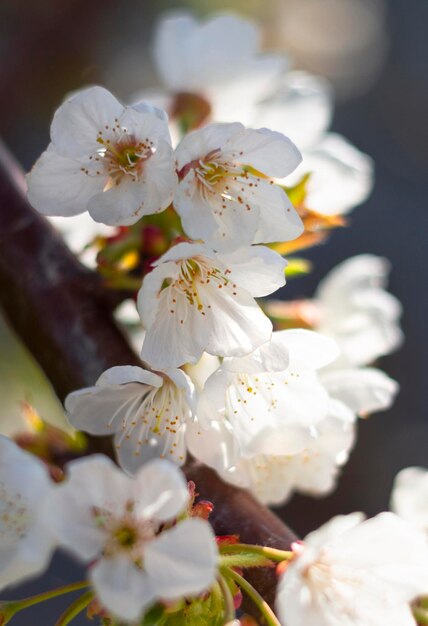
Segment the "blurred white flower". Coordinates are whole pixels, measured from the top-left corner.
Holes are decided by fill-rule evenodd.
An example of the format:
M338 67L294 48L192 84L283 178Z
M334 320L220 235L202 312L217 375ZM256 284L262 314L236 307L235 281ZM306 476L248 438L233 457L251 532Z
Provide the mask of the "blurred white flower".
M272 325L253 298L268 295L285 284L284 270L286 263L282 257L268 248L257 246L237 249L232 253L217 255L205 246L194 243L179 243L173 247L156 262L153 270L145 276L138 298L138 309L146 332L141 355L153 368L164 369L198 361L204 351L217 356L244 356L269 340L272 332Z
M166 114L158 109L144 103L126 108L108 91L100 87L93 87L77 93L63 103L55 113L51 127L51 143L27 176L29 202L42 214L54 216L75 216L88 210L94 221L113 226L133 224L143 216L161 211L170 204L176 183L176 177Z
M174 205L182 220L184 230L193 239L202 239L215 250L228 250L254 243L263 243L293 240L303 232L303 225L283 189L266 176L285 177L296 168L301 159L300 153L291 141L283 135L264 129L254 130L245 128L239 123L227 124L212 124L189 134L182 140L176 150L176 163L180 181L174 197Z
M91 563L89 575L100 602L108 611L122 619L134 622L157 600L179 600L208 590L215 580L218 554L213 533L208 523L200 519L186 519L162 531L163 525L176 519L187 505L189 496L184 475L168 461L154 460L139 471L134 479L126 476L105 456L94 456L68 464L68 479L58 487L52 497L51 505L56 513L53 523L61 544L86 563Z
M420 467L409 467L400 471L396 477L394 482L391 499L391 509L403 519L418 526L428 537L428 470Z
M188 376L182 370L170 370L156 373L134 366L117 366L105 371L94 386L73 392L66 397L65 406L69 420L76 429L97 435L115 435L114 440L117 456L120 466L129 473L135 473L139 467L154 457L167 458L178 465L182 465L186 457L186 445L185 438L186 424L193 416L194 388Z
M367 365L379 357L391 353L401 344L403 337L399 324L401 305L396 298L385 290L388 281L389 265L388 260L369 254L363 254L348 259L334 268L320 283L315 294L315 302L319 308L319 319L315 330L334 338L341 350L341 355L333 367Z
M248 124L253 105L264 97L266 92L276 80L287 65L286 59L283 55L259 54L261 34L256 24L239 16L228 14L214 16L200 23L189 13L181 11L167 13L159 22L154 40L154 57L157 69L168 93L158 94L166 104L167 109L171 111L175 108L174 100L182 94L194 93L203 98L209 106L212 120L233 122L237 119Z
M54 488L45 465L34 456L22 450L12 441L6 437L0 436L0 589L22 581L45 570L52 555L55 543L48 521L53 512L46 507L48 496Z
M279 582L276 603L277 612L282 626L377 626L384 624L391 626L416 626L409 603L428 588L428 551L424 535L391 513L384 513L364 522L363 514L355 513L350 515L336 517L316 531L308 535L301 550L285 571Z

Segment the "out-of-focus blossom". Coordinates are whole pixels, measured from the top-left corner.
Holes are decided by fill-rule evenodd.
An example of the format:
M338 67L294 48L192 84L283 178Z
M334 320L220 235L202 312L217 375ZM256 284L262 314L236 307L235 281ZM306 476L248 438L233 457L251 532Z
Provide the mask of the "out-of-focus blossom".
M296 557L286 569L279 582L276 603L278 615L283 626L369 626L384 624L392 626L416 626L410 606L411 601L428 590L428 551L424 535L391 513L385 513L366 521L360 512L349 515L336 517L320 528L307 536Z
M238 249L231 253L219 255L201 244L180 243L173 247L155 263L154 269L145 276L138 298L138 308L146 333L141 354L143 359L157 369L177 367L185 363L196 363L204 351L217 356L244 356L269 340L272 332L272 325L253 298L268 295L285 284L284 270L286 263L278 254L262 246L256 246Z
M134 366L116 366L104 372L94 387L79 390L67 395L65 406L70 422L75 428L96 435L115 435L114 442L119 463L128 473L135 473L142 464L155 457L167 458L178 465L183 465L186 455L185 431L187 422L193 417L194 388L188 376L182 370L171 370L156 373Z
M403 337L399 324L399 318L401 314L401 305L396 298L385 290L388 278L389 264L384 258L366 254L350 258L337 266L321 281L315 295L315 303L319 308L319 318L315 326L316 330L335 339L342 352L334 367L345 366L349 367L368 364L377 358L393 351L401 344Z
M188 134L176 148L176 161L180 182L174 197L174 205L182 220L184 230L191 238L203 240L215 250L229 250L254 243L266 243L294 239L302 233L303 225L283 189L266 176L285 177L296 168L301 159L300 153L292 142L284 135L264 129L255 130L247 129L239 123L229 124L213 124Z
M70 463L68 467L68 479L52 494L51 505L56 512L53 524L60 543L83 561L91 564L89 576L101 604L115 616L134 623L156 600L175 601L207 591L215 580L218 555L214 535L208 522L194 518L181 521L171 527L171 523L184 511L188 503L189 495L184 475L168 461L154 460L139 471L134 478L128 477L104 456L95 456Z
M253 104L263 98L267 91L287 65L287 61L283 55L260 54L260 42L261 36L257 25L246 19L230 14L214 16L200 23L189 13L178 11L165 15L158 24L154 45L154 57L157 69L167 91L156 95L171 114L180 106L180 98L186 95L193 94L198 95L206 106L205 111L208 118L218 121L227 121L232 122L238 119L244 123L249 122Z
M93 87L77 93L63 103L56 112L51 127L51 143L27 176L29 202L41 213L52 216L74 216L87 211L95 221L112 226L134 224L144 215L160 212L170 204L176 183L176 177L166 113L145 103L126 108L108 91L100 87Z
M416 525L425 532L428 537L428 470L420 467L409 467L400 471L395 479L391 499L391 509L398 515L405 520Z
M44 571L49 563L55 545L55 541L48 522L52 512L46 506L50 494L54 487L46 467L42 462L32 455L22 450L8 438L0 436L0 589L15 584Z

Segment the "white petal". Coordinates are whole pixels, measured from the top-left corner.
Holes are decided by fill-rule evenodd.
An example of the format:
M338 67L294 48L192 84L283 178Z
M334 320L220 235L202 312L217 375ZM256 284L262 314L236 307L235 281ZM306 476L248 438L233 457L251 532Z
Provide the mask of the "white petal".
M138 414L138 410L145 396L152 388L153 382L155 387L159 387L162 381L151 372L147 372L148 385L141 382L133 382L122 384L109 382L105 380L93 387L73 392L67 396L65 403L68 419L75 428L96 435L112 434L118 431Z
M288 349L292 356L310 368L318 369L334 361L338 354L338 349L335 342L319 333L303 329L275 331L275 341Z
M261 180L255 191L257 197L257 201L260 206L260 217L259 226L254 239L254 243L267 243L277 241L286 241L293 240L302 234L304 227L302 221L282 188L277 185L273 185L265 181Z
M231 137L224 148L225 154L230 155L236 161L251 166L260 172L269 176L277 178L284 178L297 168L302 159L300 152L291 140L287 137L277 132L263 128L258 130L250 129L245 129Z
M167 459L178 466L183 465L186 460L187 452L185 442L185 436L186 424L183 422L174 426L174 431L163 429L165 430L154 435L150 430L150 424L145 425L141 430L137 424L127 431L116 433L114 441L116 450L116 456L120 467L128 474L133 475L137 473L142 466L155 459Z
M136 514L146 519L155 519L163 522L171 520L181 513L188 503L189 495L186 481L182 472L171 463L157 459L152 461L140 469L135 478L132 489L136 500Z
M156 591L162 599L173 600L198 594L209 589L215 580L217 571L218 552L213 532L208 522L196 518L183 521L172 529L164 532L146 546L144 558L144 566Z
M189 306L186 295L182 293L174 293L174 308L171 308L169 288L163 289L155 302L151 301L149 293L151 289L150 276L158 272L161 267L155 269L145 277L142 288L139 293L138 300L139 311L144 314L151 304L153 310L148 314L156 317L148 328L147 325L147 316L141 317L147 329L141 353L142 359L158 369L165 369L178 367L185 363L193 363L199 360L207 342L210 330L207 320L193 306ZM152 279L158 279L154 275Z
M330 133L325 135L323 139L303 154L303 163L286 184L294 184L306 173L311 172L307 187L306 205L312 210L324 215L347 214L355 207L363 203L371 193L374 184L373 163L369 156L361 152L339 135Z
M418 467L409 467L400 471L395 479L391 499L391 509L403 519L416 525L427 533L428 531L428 470Z
M274 95L263 102L258 107L256 120L258 124L290 136L293 142L301 149L306 149L314 145L322 134L329 126L333 110L332 91L328 82L321 78L301 71L293 71L287 73L282 81L277 81L279 88Z
M397 383L383 372L373 368L361 368L359 369L345 369L329 370L321 374L321 380L331 395L341 401L356 413L363 416L381 410L386 410L391 406L397 393L399 388Z
M239 446L232 429L226 420L209 422L210 415L215 418L214 412L209 412L209 415L201 415L201 422L197 421L188 425L186 436L187 445L190 452L196 459L220 472L225 471L236 465L241 457Z
M154 588L152 582L147 574L139 569L130 561L122 556L109 559L103 558L90 569L90 578L98 598L103 606L112 614L122 619L133 622L142 616L143 611L153 604L157 596L157 592Z
M89 200L103 189L105 181L102 177L84 173L81 167L86 167L86 163L63 157L52 149L48 149L40 157L26 178L28 187L28 199L31 205L44 215L67 216L74 216L86 211Z
M260 297L268 295L285 285L285 270L287 263L281 256L269 248L262 246L248 246L250 247L240 248L233 252L221 254L221 259L227 266L230 271L229 278L255 297Z
M211 303L212 311L210 322L210 335L205 347L206 352L221 356L242 356L251 352L270 339L272 331L272 325L270 321L261 310L253 298L243 289L237 288L234 295L229 294L227 289L220 290L210 284L205 289L207 302Z
M96 151L99 146L97 139L99 131L105 131L106 126L112 128L122 113L124 108L109 91L101 87L96 86L78 92L64 102L56 112L51 125L51 138L56 149L65 157L77 157L91 154Z
M178 91L184 88L186 84L186 74L188 70L186 66L187 58L186 42L193 36L197 28L197 22L191 15L180 11L168 14L159 21L155 35L154 46L154 59L159 73L164 83L169 89Z
M124 385L128 383L139 383L156 387L161 387L163 383L162 377L148 370L135 366L115 366L105 371L99 378L96 383L97 386L103 387L107 387L111 385Z

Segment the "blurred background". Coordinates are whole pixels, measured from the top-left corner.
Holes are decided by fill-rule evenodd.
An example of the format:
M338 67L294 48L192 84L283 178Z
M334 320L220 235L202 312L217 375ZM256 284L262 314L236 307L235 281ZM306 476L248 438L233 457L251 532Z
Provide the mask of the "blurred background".
M307 254L315 264L313 273L288 285L286 297L311 296L321 278L339 262L352 255L368 252L388 257L393 267L390 289L404 304L403 326L407 342L399 352L382 360L381 367L401 384L401 392L392 410L360 423L358 442L335 493L321 501L296 496L278 512L301 536L335 514L361 510L370 515L387 508L393 478L400 468L410 465L428 466L428 424L426 392L427 324L426 268L428 264L427 228L428 162L428 0L253 0L221 2L213 0L140 2L126 3L115 0L37 0L1 0L0 11L0 136L27 170L48 144L50 118L67 92L89 84L102 84L124 100L143 88L156 86L157 80L150 53L154 24L164 10L172 8L191 8L198 16L226 9L256 18L265 28L265 49L284 52L292 58L293 66L329 78L336 94L336 107L332 127L373 158L376 164L376 184L369 200L351 214L350 228L336 230L327 244L313 249ZM21 401L30 401L45 418L61 424L62 413L43 376L3 321L0 327L0 432L11 433L22 427ZM42 582L26 585L26 593L78 578L76 566L60 557ZM50 624L48 606L40 608L40 619Z

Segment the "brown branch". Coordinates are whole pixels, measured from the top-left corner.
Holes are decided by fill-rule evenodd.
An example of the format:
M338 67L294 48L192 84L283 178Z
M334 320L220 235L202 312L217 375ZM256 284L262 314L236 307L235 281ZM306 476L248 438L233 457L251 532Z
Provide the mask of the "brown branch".
M32 209L26 200L22 172L5 150L0 149L0 303L14 329L23 340L43 369L61 401L71 391L84 386L92 385L104 370L115 365L140 364L138 359L115 324L99 277L82 266L69 251L60 237L42 216ZM239 534L242 541L288 549L295 536L275 515L255 501L249 493L223 483L213 471L199 464L190 462L185 469L188 477L194 481L201 496L212 501L215 505L212 522L217 534ZM272 601L275 584L275 571L264 568L248 576L266 599ZM100 439L92 439L92 444L100 449Z

